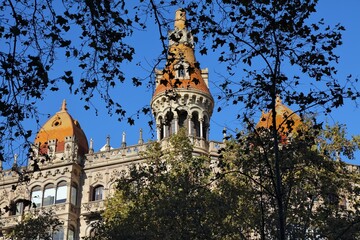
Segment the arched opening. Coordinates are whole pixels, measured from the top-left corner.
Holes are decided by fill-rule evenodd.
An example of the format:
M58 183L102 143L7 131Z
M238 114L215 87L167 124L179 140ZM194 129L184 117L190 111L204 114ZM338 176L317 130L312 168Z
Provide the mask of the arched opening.
M200 137L200 127L199 116L197 112L193 112L192 114L191 123L191 135L195 137Z
M179 111L178 112L178 120L179 128L186 127L184 128L188 128L187 121L188 114L187 113L185 110L181 110Z
M169 113L168 111L165 117L165 120L164 125L165 123L165 127L164 131L165 129L164 137L166 137L170 136L175 133L175 125L174 116L173 112L169 111Z
M202 130L203 134L203 138L206 140L208 140L209 124L209 120L207 116L205 114L203 118Z
M158 132L159 138L159 140L162 140L164 138L164 134L163 127L164 122L162 117L159 117L159 125L157 126L159 133Z
M103 185L97 185L97 186L93 188L92 197L92 201L102 200L103 198L103 193L104 189Z
M189 69L189 65L188 63L184 61L180 61L174 66L175 72L175 78L182 80L182 79L186 79L190 78Z
M66 202L67 198L67 185L66 181L61 181L57 186L56 193L56 197L55 204L64 203Z
M54 204L55 198L55 188L54 184L49 184L45 186L44 194L43 199L43 206L46 206Z
M42 191L40 186L37 186L33 187L33 188L31 192L31 199L33 205L34 203L36 207L41 207L42 203Z
M98 236L98 229L96 228L92 228L89 233L89 237L93 238L94 237Z

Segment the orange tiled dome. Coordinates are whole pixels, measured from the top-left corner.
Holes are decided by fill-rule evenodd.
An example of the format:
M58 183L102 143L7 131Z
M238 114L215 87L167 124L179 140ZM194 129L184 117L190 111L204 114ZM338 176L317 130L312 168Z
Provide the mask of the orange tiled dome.
M66 103L64 99L61 110L51 117L42 127L38 133L35 139L35 145L40 144L40 153L47 153L48 143L49 140L56 140L56 147L55 152L63 152L65 145L65 137L75 137L78 145L78 150L80 154L84 154L88 152L88 144L87 139L85 134L81 128L79 123L71 117L71 115L67 112Z
M276 112L276 128L277 128L279 132L286 133L290 133L297 130L297 129L302 123L300 116L295 113L289 108L283 104L279 96L278 98L277 96L275 108ZM272 112L271 110L267 113L263 112L261 117L259 121L256 126L256 128L270 128L272 125ZM286 122L291 121L290 126Z

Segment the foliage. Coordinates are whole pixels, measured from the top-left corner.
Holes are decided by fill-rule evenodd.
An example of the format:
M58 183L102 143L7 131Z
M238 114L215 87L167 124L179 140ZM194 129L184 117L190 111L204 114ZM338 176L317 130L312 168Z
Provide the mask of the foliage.
M180 131L180 133L170 138L169 148L163 148L159 142L154 142L144 154L147 162L131 166L118 183L116 194L107 202L104 216L104 222L98 233L98 239L199 239L219 239L226 231L230 231L224 221L229 209L223 203L223 197L210 189L212 174L210 159L204 156L192 156L192 146L184 131Z
M346 98L356 99L359 94L351 78L344 81L336 79L336 64L339 58L335 53L335 48L342 43L341 37L344 27L340 25L333 27L327 26L323 20L313 23L308 19L316 10L317 0L275 1L203 1L141 0L130 3L124 0L110 1L62 1L42 0L31 2L20 0L1 0L0 10L5 13L0 19L0 74L1 78L0 97L0 111L1 115L0 130L0 160L11 158L13 154L4 151L13 148L14 140L21 138L27 141L33 132L23 127L22 122L29 118L38 118L36 104L37 100L44 99L44 92L57 91L67 86L71 93L80 95L86 109L94 106L91 101L94 96L100 96L111 114L117 114L120 120L126 118L131 125L135 122L132 116L126 116L126 110L115 99L110 90L128 79L136 86L142 85L144 79L134 76L125 76L123 65L133 60L136 48L131 41L134 32L146 29L148 20L153 18L158 26L158 34L163 47L162 54L153 66L153 71L167 53L166 34L172 27L174 9L181 5L187 12L189 29L199 36L193 40L199 43L200 53L205 55L210 49L219 52L218 62L226 63L230 76L219 85L224 94L218 98L235 104L243 102L249 111L256 106L272 108L276 94L281 93L287 104L297 103L302 111L315 104L326 105L326 111L331 111L331 106L340 107ZM287 86L299 86L301 77L306 80L310 89L298 91ZM244 69L240 79L232 79L233 73L238 73L240 65ZM149 114L149 107L144 107L139 113ZM65 67L61 67L64 60L71 62Z
M0 5L0 12L5 13L0 16L0 114L0 160L3 161L13 156L12 148L17 146L19 139L26 143L33 133L29 129L24 129L23 121L30 118L38 120L38 112L35 105L38 100L43 100L46 93L68 87L71 94L79 94L84 101L84 109L89 109L92 104L91 99L96 95L104 100L104 104L111 114L117 114L121 120L125 117L126 112L110 93L111 89L123 82L125 78L122 65L132 60L135 50L126 40L136 30L145 29L144 20L139 18L138 7L127 6L124 1L63 1L41 0L35 1L13 0L1 0ZM136 86L143 84L140 79L133 77L131 81ZM149 112L148 107L143 108L144 115ZM71 64L63 65L64 60ZM133 11L128 16L129 8ZM129 123L134 121L129 117ZM80 75L74 75L76 71Z
M257 132L239 133L236 140L228 140L219 160L211 163L208 158L192 156L191 144L183 132L170 138L169 148L162 148L159 142L154 142L144 154L146 162L130 166L118 183L115 195L107 201L106 209L101 222L93 226L98 232L97 236L89 239L212 239L248 239L253 236L262 239L280 239L279 222L277 217L278 199L276 192L276 177L274 171L274 158L271 132L267 129L258 129ZM360 147L359 142L346 139L340 132L344 133L342 126L322 127L304 124L292 136L282 141L279 152L282 187L281 199L284 203L285 227L285 235L291 239L359 239L360 219L360 208L358 195L360 188L355 184L359 179L359 173L348 170L348 166L337 158L342 155L352 156L352 151ZM350 152L340 147L346 143Z
M281 95L287 105L296 104L299 108L298 112L302 114L316 106L320 106L327 114L334 108L342 106L345 98L356 100L360 95L356 87L357 79L337 79L337 72L336 65L339 58L334 51L342 42L342 33L345 29L339 24L333 27L325 25L323 18L316 22L310 20L310 15L316 11L317 0L275 1L256 0L252 1L210 1L199 3L194 3L188 9L191 17L189 21L196 31L202 34L203 39L210 37L212 41L211 49L220 52L219 61L227 64L227 70L234 76L234 80L226 78L220 86L224 94L218 98L244 107L242 113L238 115L248 126L249 130L254 130L250 120L255 111L266 108L270 109L272 115L270 144L273 150L269 154L268 158L273 160L268 163L274 177L273 184L275 199L271 206L275 211L276 222L275 226L278 231L278 239L285 240L287 229L286 188L282 174L281 164L282 160L279 144L277 115L282 114L275 111L277 95ZM242 74L237 78L235 72L243 66ZM201 52L207 54L207 45L203 45Z
M282 141L279 148L279 166L282 186L280 200L284 203L285 235L291 239L359 239L360 220L359 216L360 212L358 195L359 187L354 183L358 182L359 174L348 170L348 166L338 159L340 155L352 156L354 150L359 149L360 145L358 141L350 141L345 138L344 129L338 125L322 129L316 126L305 124L284 142L284 136L278 136ZM256 134L239 133L235 141L229 141L223 152L220 164L222 177L218 184L227 196L225 204L232 205L237 209L232 216L239 229L248 229L262 239L280 239L280 224L277 217L278 199L276 192L276 178L274 166L274 150L271 132L267 129L258 129Z
M338 79L336 65L340 57L335 52L336 47L342 44L342 33L345 29L342 25L328 26L323 19L315 22L309 18L316 10L317 0L285 0L271 1L267 0L219 1L168 1L140 0L138 5L127 5L124 0L112 1L62 1L62 6L50 0L42 0L29 3L21 0L2 0L0 4L0 9L5 13L0 19L0 37L1 41L0 64L1 83L0 88L0 111L1 115L0 130L0 160L4 160L4 146L11 146L15 139L21 137L27 140L32 134L20 124L25 119L36 116L36 110L33 105L38 99L42 99L45 90L57 91L62 83L66 83L71 92L81 95L85 102L85 108L89 108L93 94L99 94L103 99L110 112L117 113L122 119L126 112L111 96L109 90L125 80L122 68L124 63L132 60L135 49L127 40L136 29L144 29L147 17L154 17L159 28L159 34L166 54L165 35L172 20L166 18L167 11L181 3L188 14L188 25L199 38L194 38L200 45L201 53L206 54L209 48L219 53L218 61L226 63L230 76L220 86L224 93L217 98L235 104L242 104L244 111L239 117L253 130L250 121L252 114L260 108L272 109L272 126L278 126L275 108L276 96L280 94L286 104L298 106L301 114L315 106L321 106L327 115L334 108L342 106L346 98L356 100L360 95L356 85L358 81L349 77L345 79ZM257 140L269 149L264 160L251 168L259 170L265 163L270 171L263 174L271 174L273 201L263 203L269 209L274 209L274 225L279 231L279 239L285 239L289 224L287 202L290 198L287 180L298 180L292 175L287 179L283 167L282 157L292 159L292 155L284 153L279 147L278 129L273 127L268 135L264 136L267 141ZM76 69L64 69L60 76L52 77L50 73L58 56L63 55L75 63ZM78 83L73 74L77 69L81 72ZM344 145L341 150L352 152L351 146ZM131 78L135 86L142 82L137 78ZM287 161L290 170L297 164ZM235 74L241 66L242 70L240 78ZM254 181L253 175L247 175L248 181ZM264 236L265 224L262 224L261 231ZM312 152L300 152L302 157ZM331 164L324 164L329 168L336 168ZM133 119L129 118L128 122L133 124ZM144 108L144 112L149 112L148 108Z
M302 111L316 104L323 106L328 112L333 107L338 107L343 105L344 98L356 99L359 95L355 85L351 85L351 81L336 78L336 64L339 59L334 50L342 43L342 33L345 29L339 24L333 27L325 24L324 19L317 21L310 19L311 15L316 12L317 0L275 1L268 1L257 0L253 1L209 1L193 4L187 8L191 17L189 21L194 31L199 33L203 39L211 38L211 49L218 51L220 55L218 60L227 64L230 74L236 76L232 78L228 78L220 85L225 95L221 97L234 104L244 103L246 112L253 110L258 111L259 107L272 109L276 97L279 93L288 105L297 104ZM207 53L208 44L204 44L200 52ZM302 83L303 88L297 88Z
M49 240L53 239L53 234L57 232L61 228L63 224L56 216L54 212L50 211L45 211L40 213L29 213L25 215L23 220L16 225L6 237L10 239L23 240L35 240L40 239Z

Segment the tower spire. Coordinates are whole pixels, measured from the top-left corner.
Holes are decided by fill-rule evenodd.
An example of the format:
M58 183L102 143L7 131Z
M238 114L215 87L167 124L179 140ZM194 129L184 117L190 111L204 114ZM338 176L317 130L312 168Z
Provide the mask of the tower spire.
M181 8L177 10L175 14L175 18L174 27L176 30L181 30L186 28L186 14L184 9Z
M175 14L174 25L174 30L169 32L169 47L167 61L163 70L156 70L156 88L151 103L152 110L156 120L158 141L177 132L179 128L183 127L187 128L188 134L203 140L207 140L210 119L214 105L214 101L208 87L208 69L200 69L194 53L194 43L192 33L186 29L186 13L184 9L178 9Z
M60 111L62 112L66 112L67 110L67 106L65 98L62 103L62 105Z

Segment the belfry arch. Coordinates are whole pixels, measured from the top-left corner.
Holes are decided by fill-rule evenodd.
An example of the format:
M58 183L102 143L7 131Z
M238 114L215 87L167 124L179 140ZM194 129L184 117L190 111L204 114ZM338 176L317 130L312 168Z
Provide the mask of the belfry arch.
M209 119L207 115L199 110L194 110L196 111L189 112L183 109L179 110L171 110L167 109L165 113L157 118L157 124L158 140L161 140L170 136L177 133L180 128L185 128L188 133L188 135L192 137L201 139L208 140L209 123Z

